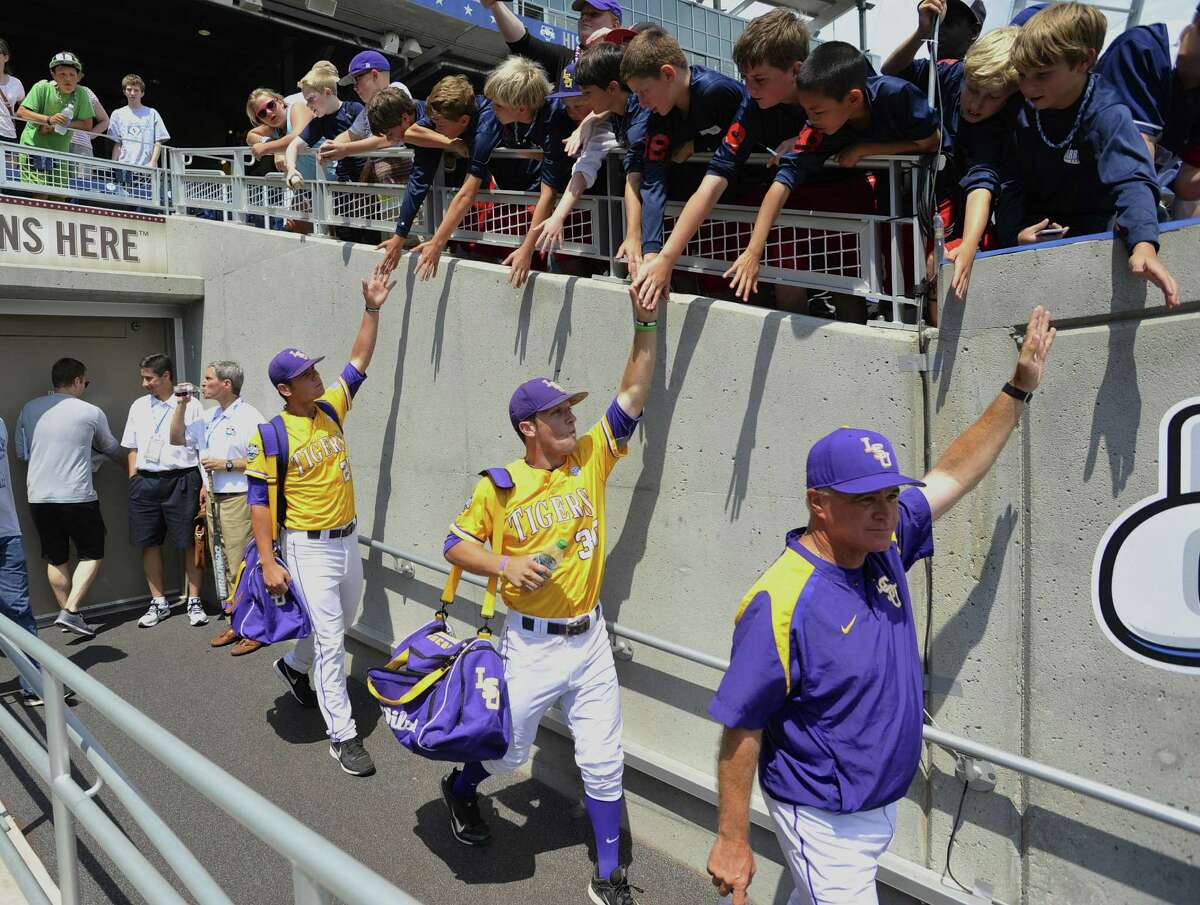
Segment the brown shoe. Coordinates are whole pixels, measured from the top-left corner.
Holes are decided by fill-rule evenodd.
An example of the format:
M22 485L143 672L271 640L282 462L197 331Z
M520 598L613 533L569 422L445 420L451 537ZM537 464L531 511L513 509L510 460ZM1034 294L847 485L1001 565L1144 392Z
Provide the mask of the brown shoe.
M239 640L238 634L230 627L210 641L210 645L215 648L225 646Z
M231 650L231 656L242 656L253 652L264 646L261 642L252 639L242 638Z

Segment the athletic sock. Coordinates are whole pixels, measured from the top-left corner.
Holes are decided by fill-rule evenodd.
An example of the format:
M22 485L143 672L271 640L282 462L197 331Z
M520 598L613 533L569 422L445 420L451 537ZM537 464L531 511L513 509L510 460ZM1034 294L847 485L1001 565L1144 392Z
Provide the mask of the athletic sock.
M599 800L585 794L585 806L591 822L596 844L598 877L607 881L612 873L619 865L619 844L623 797L610 801Z
M464 765L456 777L452 787L452 793L458 798L465 800L475 797L477 793L477 786L490 775L480 762L471 762Z
M151 604L157 606L168 606L167 599L164 595L164 597L153 597L151 600Z

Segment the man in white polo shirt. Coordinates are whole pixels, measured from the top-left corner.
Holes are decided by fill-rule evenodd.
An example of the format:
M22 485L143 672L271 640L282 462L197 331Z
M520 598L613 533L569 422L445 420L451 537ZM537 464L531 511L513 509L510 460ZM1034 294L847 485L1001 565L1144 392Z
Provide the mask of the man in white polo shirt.
M67 356L56 361L51 368L52 391L28 402L22 409L15 426L16 455L28 463L27 496L47 569L48 580L61 610L55 622L64 629L91 638L96 632L77 609L97 576L104 556L106 530L92 478L94 468L99 467L98 452L121 463L121 448L112 433L105 412L81 398L90 382L85 364ZM69 565L71 543L74 547L78 561L73 574Z
M207 502L208 537L211 552L219 539L224 552L224 571L228 593L232 593L236 573L252 533L245 472L247 461L247 448L259 425L265 421L257 409L239 396L245 378L242 367L234 361L219 360L208 364L200 387L204 398L213 400L218 404L206 410L202 419L186 426L187 408L177 405L171 419L170 438L172 444L186 446L198 451L200 467L207 479L201 495ZM231 653L241 655L262 647L261 643L248 639L240 639L231 626L210 642L214 648L237 642ZM214 552L214 568L218 567Z
M121 443L128 451L130 544L143 549L143 564L151 598L149 610L139 621L140 627L152 627L171 615L164 589L162 548L165 541L170 548L183 551L194 543L193 524L198 511L201 481L196 450L170 443L170 418L177 404L185 405L185 427L203 418L203 407L185 392L182 399L174 395L175 366L167 355L158 353L145 356L140 363L141 383L148 393L132 403ZM200 599L201 574L190 555L184 557L187 582L187 609L193 626L208 623Z

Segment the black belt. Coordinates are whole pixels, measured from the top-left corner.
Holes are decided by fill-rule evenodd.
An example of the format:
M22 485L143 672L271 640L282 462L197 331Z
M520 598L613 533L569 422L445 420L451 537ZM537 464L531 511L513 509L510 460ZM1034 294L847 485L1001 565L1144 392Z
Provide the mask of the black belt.
M308 538L316 540L325 538L332 539L342 538L351 535L356 530L356 518L347 525L341 528L318 530L310 530L306 532Z
M574 636L586 632L591 625L591 615L587 614L573 621L564 623L545 621L545 629L547 634L556 635ZM536 630L537 620L528 616L522 616L521 627L528 631Z
M139 469L137 473L141 476L154 479L160 479L175 478L187 475L191 473L197 473L195 468L186 468L184 469L178 469L158 471L152 471L143 469Z

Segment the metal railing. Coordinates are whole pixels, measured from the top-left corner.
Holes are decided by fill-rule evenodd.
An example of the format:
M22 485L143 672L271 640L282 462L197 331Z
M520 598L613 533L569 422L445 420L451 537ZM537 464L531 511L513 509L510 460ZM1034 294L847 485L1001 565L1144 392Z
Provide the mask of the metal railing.
M118 208L136 208L165 215L169 209L164 170L121 163L101 158L80 155L0 142L0 192L38 195L67 202L91 203Z
M921 171L928 162L917 155L864 158L858 168L880 172L888 187L880 212L870 214L783 210L767 239L759 278L765 283L863 296L891 303L892 324L910 326L918 321L923 299L906 288L908 279L919 285L925 274L925 242L920 222ZM168 159L170 193L175 211L210 210L243 223L248 215L310 223L317 234L328 235L338 226L392 232L405 190L403 181L385 184L326 181L322 168L297 191L288 189L280 172L257 177L246 172L253 166L247 146L213 148L169 148ZM624 194L619 152L612 153L590 194L580 199L566 223L561 254L607 262L609 275L622 276L626 266L614 257L624 237ZM747 247L758 208L748 204L717 204L685 249L675 269L719 276L729 269ZM528 235L538 194L488 188L478 192L474 205L451 236L452 240L515 248ZM447 186L440 168L412 228L413 235L429 235L438 227L457 190ZM539 158L537 151L497 149L493 159ZM663 232L669 235L684 204L668 202ZM742 176L766 167L771 156L759 153L750 157ZM362 157L411 159L411 151L380 151ZM694 154L688 163L704 164L712 154ZM771 181L763 169L764 186Z
M153 809L126 774L75 715L67 711L63 687L68 687L117 729L290 862L295 902L299 905L332 905L334 896L348 905L376 905L381 902L420 905L417 901L219 767L153 721L44 642L0 614L0 648L45 703L45 745L5 708L0 708L0 735L49 789L52 806L59 891L63 905L78 905L81 897L75 823L85 829L147 901L160 905L183 905L187 901L150 862L94 799L106 785L200 905L233 905L230 899L188 848ZM29 902L41 905L48 900L7 836L0 832L0 854ZM73 741L97 773L95 784L84 790L71 775L70 745Z
M976 758L1200 836L1200 816L1106 784L925 724L922 729L925 741L959 755ZM606 621L607 628L614 636L636 642L723 673L728 669L729 661L653 635ZM432 559L391 546L364 535L358 535L359 544L394 557L398 560L448 575L449 565L443 560ZM480 587L486 587L486 581L464 572L461 581ZM696 785L694 776L677 783L677 787L694 794ZM890 872L895 876L900 873L893 862ZM705 777L711 781L709 788L715 789L715 778ZM660 779L664 777L662 769L656 771ZM912 877L899 875L901 881ZM948 893L939 887L937 893ZM416 577L405 572L405 577Z

